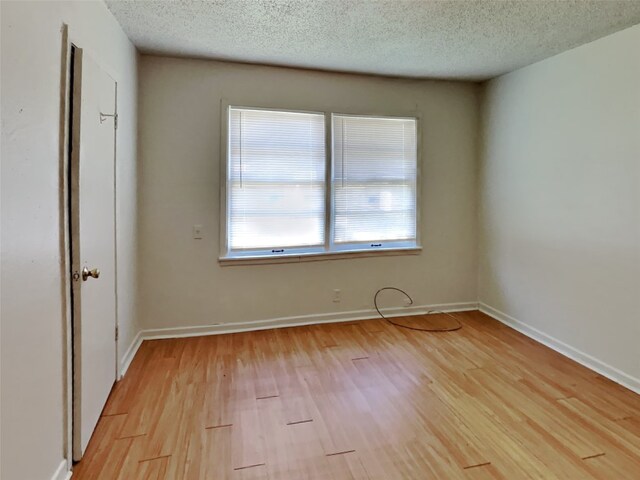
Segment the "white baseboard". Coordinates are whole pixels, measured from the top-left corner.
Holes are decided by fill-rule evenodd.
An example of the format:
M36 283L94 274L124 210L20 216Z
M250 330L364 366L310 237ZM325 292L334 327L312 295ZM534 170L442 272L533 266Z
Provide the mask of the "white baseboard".
M376 310L358 310L353 311L285 317L237 323L226 323L198 326L191 326L141 330L137 334L120 362L118 380L123 378L138 350L144 340L190 337L223 334L317 324L343 322L379 318ZM460 303L438 304L434 305L401 307L382 310L385 315L393 317L422 314L432 311L440 311L444 312L477 310L478 306L477 302L458 302Z
M124 376L140 346L143 340L141 331L139 331L128 348L120 362L119 369L119 376L118 380L122 379Z
M68 464L66 459L62 460L55 472L51 478L51 480L69 480L72 475L72 471L68 470Z
M596 372L625 387L634 392L640 394L640 380L594 357L543 332L536 328L518 320L484 303L480 303L479 306L480 311L542 344Z
M432 311L441 311L446 312L479 310L506 325L594 371L635 392L640 394L640 380L585 353L551 336L484 303L470 302L453 303L392 308L382 310L386 316L397 317L422 314ZM144 340L190 337L234 333L278 328L373 319L379 317L375 310L357 310L353 311L325 313L267 319L247 322L178 327L141 330L136 336L120 363L120 378L124 375L140 346Z
M352 321L380 318L375 310L355 310L357 311L337 312L276 318L238 323L215 324L202 326L193 326L153 329L141 330L141 340L189 337L233 333L288 327ZM392 317L422 314L435 310L444 312L477 310L478 306L477 302L461 302L457 303L403 307L382 310L385 315Z

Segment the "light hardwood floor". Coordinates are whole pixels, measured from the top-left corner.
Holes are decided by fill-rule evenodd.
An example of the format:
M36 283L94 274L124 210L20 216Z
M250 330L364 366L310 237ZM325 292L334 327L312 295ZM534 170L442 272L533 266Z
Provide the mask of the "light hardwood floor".
M640 479L640 396L579 365L478 312L458 313L464 328L451 333L427 333L397 328L379 320L320 325L205 337L144 342L125 377L114 388L83 460L75 466L73 479L269 479L273 480L330 479L509 479Z

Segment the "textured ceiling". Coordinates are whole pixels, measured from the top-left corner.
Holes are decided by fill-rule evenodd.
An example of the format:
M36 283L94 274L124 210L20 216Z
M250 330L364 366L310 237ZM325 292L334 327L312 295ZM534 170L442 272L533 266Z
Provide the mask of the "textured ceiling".
M483 80L518 68L640 22L640 0L526 0L522 1L476 0L439 1L427 0L282 0L152 1L106 0L107 5L132 41L144 53L196 57L309 68L399 76Z

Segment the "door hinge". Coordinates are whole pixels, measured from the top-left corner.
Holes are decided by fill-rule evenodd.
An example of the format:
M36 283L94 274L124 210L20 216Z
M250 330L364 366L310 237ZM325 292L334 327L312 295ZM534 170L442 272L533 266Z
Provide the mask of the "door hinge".
M115 340L118 341L119 337L119 329L118 325L116 325L115 330Z

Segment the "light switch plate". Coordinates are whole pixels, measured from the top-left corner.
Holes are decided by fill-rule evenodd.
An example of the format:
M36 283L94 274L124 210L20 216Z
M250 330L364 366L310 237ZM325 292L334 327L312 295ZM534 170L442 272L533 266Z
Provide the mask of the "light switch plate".
M203 238L204 228L203 230L203 225L198 224L193 226L193 239L201 239Z

